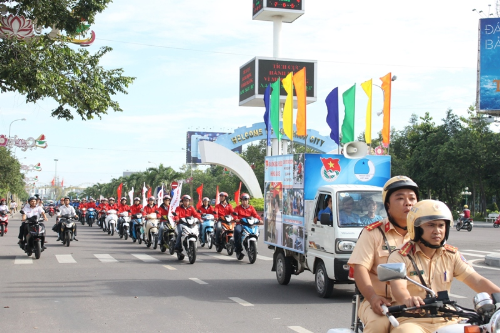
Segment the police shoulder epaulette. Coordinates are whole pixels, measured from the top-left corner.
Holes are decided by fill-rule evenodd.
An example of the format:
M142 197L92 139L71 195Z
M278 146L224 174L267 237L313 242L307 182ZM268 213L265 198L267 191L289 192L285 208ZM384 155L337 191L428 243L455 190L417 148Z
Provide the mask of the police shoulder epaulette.
M378 221L366 226L365 229L368 229L366 230L371 231L383 225L383 222L382 221Z
M444 247L446 250L452 253L456 253L458 250L458 248L450 245L449 244L445 244Z
M408 242L404 244L399 251L398 251L401 255L406 256L413 250L414 246L415 245L411 242Z

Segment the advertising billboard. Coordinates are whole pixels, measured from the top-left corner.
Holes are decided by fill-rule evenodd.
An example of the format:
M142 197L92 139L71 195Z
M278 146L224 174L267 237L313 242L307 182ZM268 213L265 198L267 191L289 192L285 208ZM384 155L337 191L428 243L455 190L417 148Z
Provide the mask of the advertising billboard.
M477 107L479 111L500 111L500 18L485 18L480 20L479 25L479 51L478 74L478 86Z
M201 163L201 155L199 151L198 142L201 141L210 141L215 142L220 135L228 134L224 132L215 132L193 131L188 131L186 139L186 163ZM231 149L235 153L241 154L242 150L242 146Z

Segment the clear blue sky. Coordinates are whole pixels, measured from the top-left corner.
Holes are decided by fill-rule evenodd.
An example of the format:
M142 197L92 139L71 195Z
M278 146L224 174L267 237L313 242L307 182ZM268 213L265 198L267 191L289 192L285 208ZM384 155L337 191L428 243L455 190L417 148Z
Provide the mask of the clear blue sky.
M239 67L255 56L272 56L272 23L251 20L251 1L150 0L142 3L130 0L120 0L113 3L99 16L92 28L97 34L96 42L87 49L93 52L106 44L115 50L105 57L102 65L109 69L122 67L127 75L137 77L128 94L116 96L125 112L108 114L101 120L68 122L51 118L50 111L56 105L50 99L27 105L20 94L0 94L0 134L7 134L11 120L26 117L27 121L12 124L12 134L24 138L46 134L49 148L23 152L17 149L17 157L25 164L42 163L43 172L28 175L38 175L41 183L49 184L54 175L54 159L58 159L58 175L64 179L65 185L104 182L119 176L126 170L143 170L160 162L178 169L185 161L186 130L225 131L262 121L263 108L238 107L238 83ZM283 24L282 58L318 60L318 102L308 106L308 126L327 136L325 97L337 85L341 92L357 82L356 135L363 131L367 98L358 85L371 78L377 83L379 77L391 72L399 78L393 83L392 126L400 130L406 125L412 113L423 115L427 110L439 124L449 107L464 116L467 107L475 102L478 15L472 11L473 7L488 12L488 1L425 0L416 2L359 0L354 1L306 0L305 5L306 14L291 24ZM374 87L374 136L382 127L382 118L375 115L382 107L381 91Z

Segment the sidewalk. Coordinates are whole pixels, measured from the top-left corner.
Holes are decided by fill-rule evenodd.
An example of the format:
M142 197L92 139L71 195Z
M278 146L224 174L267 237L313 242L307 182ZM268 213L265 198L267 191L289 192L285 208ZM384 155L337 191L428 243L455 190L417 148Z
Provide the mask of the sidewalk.
M473 227L484 228L493 228L493 222L474 221L474 223Z

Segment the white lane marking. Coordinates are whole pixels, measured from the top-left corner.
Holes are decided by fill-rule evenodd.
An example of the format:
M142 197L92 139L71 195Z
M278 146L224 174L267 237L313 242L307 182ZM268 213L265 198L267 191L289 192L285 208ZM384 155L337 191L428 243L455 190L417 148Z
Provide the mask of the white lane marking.
M468 250L463 250L466 251L476 252L488 254L492 253L496 253L491 251L486 251L472 250L466 249Z
M483 258L485 257L484 253L483 255L475 254L468 253L460 251L460 254L468 256L470 256Z
M260 255L257 255L257 258L261 260L270 261L274 260L273 259L273 258Z
M214 254L204 253L205 255L213 257L218 259L225 260L235 260L237 259L231 256L227 256L218 254Z
M64 264L77 263L74 259L71 254L67 254L65 255L56 255L56 259L57 259L59 263Z
M177 269L169 265L164 265L164 267L170 270L177 270Z
M464 296L463 296L450 293L449 296L456 298L463 299L468 298Z
M15 264L31 264L33 263L33 259L31 257L23 256L16 256L14 263Z
M313 333L313 332L306 329L300 326L288 326L288 328L296 332L301 333Z
M480 265L475 264L475 262L483 260L484 259L474 259L476 260L472 260L468 262L474 267L488 269L492 270L496 270L500 271L500 268L490 267L488 267Z
M197 278L190 278L188 279L202 285L207 284L209 284Z
M106 254L94 254L94 256L102 262L105 263L114 263L119 262L111 256L112 255Z
M138 259L139 259L145 262L158 262L159 260L148 255L144 254L131 254Z
M229 297L229 299L243 306L254 306L254 305L248 302L247 302L240 298L236 297Z

